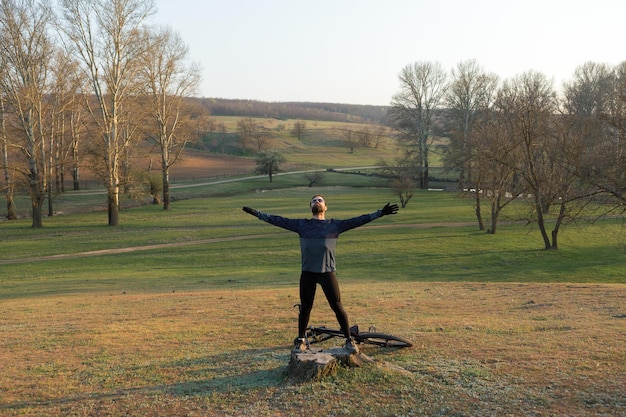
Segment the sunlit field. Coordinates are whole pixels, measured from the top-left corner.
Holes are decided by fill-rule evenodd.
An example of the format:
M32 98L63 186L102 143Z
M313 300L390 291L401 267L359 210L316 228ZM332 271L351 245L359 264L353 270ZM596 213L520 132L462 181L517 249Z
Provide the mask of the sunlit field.
M328 415L420 416L425 415L503 416L507 415L548 416L552 415L611 416L626 414L626 284L624 278L624 225L619 219L569 225L561 230L560 251L545 251L536 226L504 223L495 236L477 230L471 205L450 192L420 192L398 215L385 217L341 236L338 245L338 273L345 305L352 323L405 337L416 343L413 348L394 351L369 347L362 350L375 361L360 368L341 369L337 375L319 382L291 385L284 378L295 333L299 252L298 236L257 220L240 210L243 205L290 217L307 215L309 196L319 191L327 196L330 217L344 218L376 210L395 197L385 188L328 186L314 189L298 186L176 201L168 212L152 205L122 210L120 227L105 226L106 213L96 212L48 217L43 229L31 229L29 219L0 223L0 325L4 333L0 345L0 415L137 416L187 415L254 416L296 416L305 411ZM311 319L313 324L336 325L320 290Z

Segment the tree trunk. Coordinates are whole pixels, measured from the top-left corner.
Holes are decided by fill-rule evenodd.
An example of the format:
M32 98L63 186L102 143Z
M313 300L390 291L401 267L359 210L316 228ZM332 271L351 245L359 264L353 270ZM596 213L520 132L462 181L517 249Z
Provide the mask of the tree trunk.
M108 195L108 226L119 226L119 187L114 186L110 188Z
M548 236L545 225L545 221L543 216L542 207L538 201L536 205L537 215L537 220L538 224L544 243L544 248L547 250L552 249L552 247L549 236Z
M6 184L4 193L6 198L7 206L7 213L6 220L16 220L17 216L15 212L14 189L12 177L10 173L8 161L8 150L7 143L4 137L4 133L2 133L3 138L2 155L3 164L4 170L4 177ZM1 108L0 106L0 111L4 112L3 100L0 100ZM1 120L2 128L2 132L4 132L4 119L3 115Z
M79 174L79 168L77 163L73 166L72 171L73 190L77 191L80 189Z
M42 218L42 204L38 204L33 198L32 205L32 227L35 228L39 228L43 227Z
M475 212L477 218L479 229L479 230L483 231L485 229L481 211L481 200L480 195L478 191L476 188L475 201L476 199Z
M9 220L17 220L17 216L15 210L15 204L13 194L13 188L9 187L5 194L7 203L7 214L6 219Z
M496 234L497 228L497 224L499 216L499 211L496 207L492 207L491 218L491 223L490 227L488 231L489 234Z
M80 173L79 166L80 165L78 148L79 136L74 129L74 118L72 116L72 133L71 156L72 154L71 174L73 182L73 190L77 191L80 189L79 178Z
M325 377L335 375L339 366L339 362L333 355L321 352L304 352L300 353L292 353L288 367L287 374L288 381L297 383L311 381L317 381Z
M52 187L53 183L52 179L54 150L55 145L54 136L50 134L49 143L50 149L48 153L46 179L46 184L47 186L45 192L47 193L48 207L48 217L54 217L53 198L52 200L53 191Z
M371 358L361 353L352 354L344 348L338 347L325 350L319 349L311 349L304 352L296 353L292 353L287 371L287 381L293 383L298 383L310 381L319 381L325 377L335 375L339 366L352 367L358 367L365 363L374 362Z
M6 184L4 193L6 198L7 206L7 213L6 220L16 220L17 218L15 211L14 190L13 180L10 172L8 160L8 148L6 136L5 115L5 110L4 99L0 96L0 137L2 140L2 162L4 173L4 177Z
M552 249L557 250L558 250L558 242L557 238L560 227L566 214L566 204L564 201L560 206L559 214L556 221L554 228L551 234L552 238Z
M42 219L42 211L44 200L43 190L39 187L41 187L39 174L34 162L31 160L31 173L29 173L29 186L31 195L32 213L32 227L38 228L43 226Z
M48 186L47 194L48 198L48 217L53 217L54 215L53 201L52 194L51 184L49 181Z
M424 186L423 189L427 190L429 187L429 166L428 157L428 153L426 150L425 154L424 165L423 178L423 182Z
M22 121L26 126L25 130L27 138L28 172L27 176L28 180L29 192L31 197L32 211L32 227L37 228L42 227L42 210L44 199L45 173L42 174L39 164L45 165L45 155L42 144L38 143L33 128L31 113L35 111L31 109L29 113L22 117ZM41 159L37 159L39 155Z
M169 172L169 168L166 160L162 161L162 184L163 192L162 190L163 202L163 209L168 211L170 204L170 187Z
M63 132L59 139L59 143L55 156L55 170L56 176L57 192L65 193L65 162L62 157L61 153L64 148L64 142L63 138L64 134Z

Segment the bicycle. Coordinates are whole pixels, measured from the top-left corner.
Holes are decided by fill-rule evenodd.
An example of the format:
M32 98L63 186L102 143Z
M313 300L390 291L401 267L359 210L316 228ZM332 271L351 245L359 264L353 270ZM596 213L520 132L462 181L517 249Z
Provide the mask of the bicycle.
M411 347L413 343L401 337L379 332L378 333L374 327L370 327L368 332L359 332L358 324L350 328L350 333L357 344L366 344L375 345L380 347L401 348ZM345 337L342 331L321 326L321 327L307 327L306 338L310 344L320 343L335 337Z
M356 343L361 344L366 344L375 345L380 347L401 348L412 347L413 343L406 339L398 336L377 332L374 326L369 328L367 332L360 332L357 324L350 328L350 332ZM335 337L345 337L342 331L325 327L326 326L316 327L308 326L306 333L306 338L309 344L320 343ZM300 303L293 306L300 308Z

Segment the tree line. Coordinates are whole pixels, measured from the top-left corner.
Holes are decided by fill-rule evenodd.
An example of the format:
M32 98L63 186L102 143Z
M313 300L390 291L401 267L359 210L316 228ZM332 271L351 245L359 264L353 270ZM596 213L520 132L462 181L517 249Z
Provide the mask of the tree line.
M169 170L193 133L193 127L204 114L200 109L190 109L185 99L195 93L200 80L199 66L188 61L188 48L178 34L169 28L150 25L155 8L153 0L60 0L55 10L50 1L20 0L3 0L0 4L0 141L2 148L3 190L7 203L8 218L14 218L14 193L18 187L25 187L31 198L33 227L42 227L43 206L46 196L52 216L53 192L63 192L65 175L71 175L76 190L79 186L80 166L86 160L107 188L108 225L117 225L119 221L120 192L128 192L132 184L132 159L140 141L148 141L158 156L162 184L152 184L154 189L162 189L164 210L169 206Z
M500 80L498 76L487 72L474 60L459 63L449 75L438 62L417 62L404 67L399 76L400 90L392 99L389 118L396 132L401 151L397 160L384 162L394 181L394 187L404 205L411 198L415 187L428 189L431 149L435 140L447 139L443 158L448 170L457 172L459 188L473 195L479 228L484 231L482 201L489 203L490 221L489 233L495 233L501 211L514 200L523 199L530 204L526 220L538 223L546 249L558 249L558 231L566 220L590 214L590 206L603 211L599 214L623 213L626 207L626 61L614 67L604 64L587 62L576 69L572 80L564 85L560 95L545 75L535 71L529 71L510 79ZM551 213L553 222L549 232L548 217Z
M591 62L581 65L560 95L543 74L531 71L505 81L484 70L474 60L461 63L448 74L437 62L416 62L400 70L400 91L392 97L390 107L316 103L265 103L250 101L194 98L200 79L200 68L188 60L188 49L176 31L151 24L154 0L59 0L55 9L50 1L5 0L0 3L0 144L2 151L3 192L7 203L7 218L14 218L14 195L17 189L27 189L31 199L33 227L41 227L45 201L52 216L54 194L64 191L65 177L71 176L74 188L79 189L81 168L86 163L98 175L107 189L108 225L119 224L120 193L130 193L138 180L148 185L154 198L169 207L169 171L188 142L214 130L225 136L225 127L212 127L208 115L248 110L236 128L242 148L251 147L258 153L267 151L268 131L251 120L253 116L299 119L290 133L300 138L306 129L305 119L335 119L348 122L377 121L392 128L400 151L395 161L382 161L404 206L416 188L429 188L431 154L436 143L445 143L443 158L449 171L458 173L459 188L473 194L479 228L484 229L482 202L489 202L490 233L495 233L501 211L517 198L531 202L529 219L538 223L547 248L556 248L559 226L593 203L608 211L624 210L626 189L626 62L614 67ZM375 147L390 134L383 128L354 129L348 124L338 131L353 152L357 146ZM152 155L157 155L158 175L151 175L152 165L137 172L132 159L145 148L146 143ZM264 154L270 162L267 172L272 177L282 161L280 155ZM547 231L546 214L557 213L552 233Z
M16 219L14 197L16 192L26 190L30 196L32 227L41 227L46 202L49 217L54 214L54 196L65 191L66 179L70 177L75 191L79 189L84 165L103 182L107 193L108 224L114 226L119 223L120 194L134 194L137 188L148 189L154 200L168 210L170 202L169 171L187 144L217 129L223 138L226 134L225 126L216 126L209 118L211 113L237 115L244 109L246 118L240 122L237 131L243 150L254 143L256 153L266 150L268 132L251 120L252 116L333 120L349 122L380 121L386 114L385 107L322 103L266 103L242 100L202 99L194 98L200 79L200 70L197 64L188 61L188 48L178 34L170 29L153 25L150 19L155 10L154 0L60 0L54 8L51 0L6 0L0 6L0 143L2 150L3 193L6 200L8 219ZM140 168L133 163L147 149L150 154L150 165ZM303 125L295 135L300 138L304 130ZM368 135L364 133L359 136L363 142Z
M283 102L266 102L254 100L226 99L218 98L201 98L202 106L208 109L213 116L227 116L284 119L295 119L329 121L352 123L386 124L388 106L361 105L329 103Z

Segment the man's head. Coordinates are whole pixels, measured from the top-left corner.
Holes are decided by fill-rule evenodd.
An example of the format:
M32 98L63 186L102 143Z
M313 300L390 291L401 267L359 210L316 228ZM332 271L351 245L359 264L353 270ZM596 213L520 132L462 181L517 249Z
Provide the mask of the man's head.
M325 198L321 195L314 195L311 199L310 203L310 207L313 214L318 214L326 212L327 208Z

